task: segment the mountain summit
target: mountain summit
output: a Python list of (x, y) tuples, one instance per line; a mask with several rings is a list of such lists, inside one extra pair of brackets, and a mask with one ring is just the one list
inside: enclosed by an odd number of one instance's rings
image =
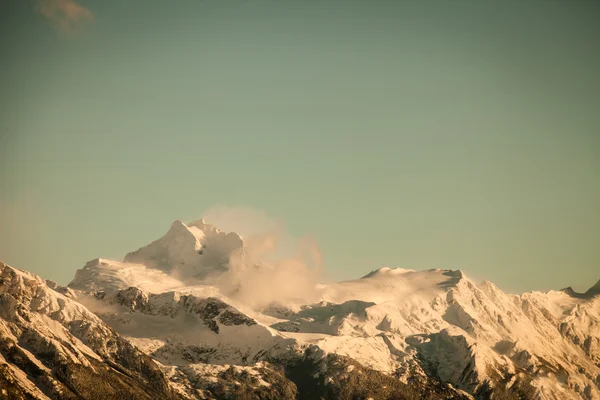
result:
[(204, 278), (210, 274), (226, 271), (230, 259), (236, 251), (241, 251), (244, 245), (242, 238), (237, 233), (224, 233), (212, 225), (206, 223), (202, 220), (197, 220), (187, 225), (180, 221), (173, 222), (168, 232), (162, 237), (148, 245), (126, 255), (124, 261), (128, 263), (142, 264), (148, 267), (157, 269), (184, 277)]
[(600, 293), (600, 279), (595, 285), (588, 289), (588, 290), (586, 293), (586, 295), (591, 296), (599, 295)]

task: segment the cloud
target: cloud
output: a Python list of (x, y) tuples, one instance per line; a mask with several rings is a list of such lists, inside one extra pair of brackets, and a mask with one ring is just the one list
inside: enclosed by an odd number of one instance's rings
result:
[(317, 301), (317, 284), (322, 272), (322, 260), (321, 253), (314, 239), (307, 237), (296, 240), (286, 233), (282, 223), (267, 216), (264, 212), (242, 207), (216, 207), (203, 214), (206, 222), (213, 224), (224, 231), (241, 233), (245, 242), (244, 248), (232, 255), (229, 261), (229, 271), (206, 282), (221, 288), (222, 293), (237, 300), (254, 309), (259, 309), (275, 302), (294, 302), (303, 303)]
[(46, 17), (58, 31), (63, 34), (75, 34), (80, 33), (86, 24), (90, 24), (94, 22), (94, 17), (91, 11), (72, 0), (37, 0), (35, 10)]

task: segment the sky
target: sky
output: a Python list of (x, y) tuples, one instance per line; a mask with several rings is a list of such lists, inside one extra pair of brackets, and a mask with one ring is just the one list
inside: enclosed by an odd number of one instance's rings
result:
[(559, 289), (570, 285), (583, 291), (600, 279), (600, 23), (600, 3), (593, 1), (343, 1), (283, 0), (279, 1), (131, 0), (123, 1), (8, 0), (1, 3), (0, 22), (0, 260), (65, 285), (87, 261), (99, 257), (117, 259), (163, 235), (174, 220), (191, 221), (216, 208), (251, 210), (283, 223), (290, 236), (311, 236), (321, 249), (328, 279), (355, 279), (379, 267), (460, 269), (476, 279), (488, 279), (508, 292)]

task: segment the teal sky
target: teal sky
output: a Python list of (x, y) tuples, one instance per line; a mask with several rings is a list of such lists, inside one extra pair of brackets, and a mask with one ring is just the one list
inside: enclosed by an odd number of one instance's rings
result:
[[(284, 223), (293, 236), (313, 235), (321, 247), (328, 275), (339, 280), (359, 277), (380, 266), (462, 269), (477, 279), (486, 278), (508, 291), (543, 290), (571, 285), (582, 291), (600, 279), (600, 3), (593, 1), (301, 1), (185, 1), (143, 0), (79, 2), (89, 13), (73, 15), (81, 24), (70, 30), (52, 23), (31, 1), (11, 0), (3, 3), (0, 24), (0, 260), (65, 284), (89, 260), (100, 256), (117, 259), (165, 233), (173, 219), (194, 220), (213, 206), (241, 206), (261, 210)], [(75, 4), (68, 0), (44, 0), (55, 7)]]

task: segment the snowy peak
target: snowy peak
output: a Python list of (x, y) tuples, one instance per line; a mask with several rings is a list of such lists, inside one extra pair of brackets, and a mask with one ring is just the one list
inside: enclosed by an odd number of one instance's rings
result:
[(124, 261), (127, 263), (142, 264), (149, 268), (157, 269), (182, 278), (192, 277), (197, 278), (202, 278), (208, 275), (226, 271), (231, 257), (244, 248), (244, 242), (240, 236), (235, 233), (228, 233), (222, 232), (212, 225), (205, 223), (203, 219), (195, 221), (187, 225), (178, 220), (172, 223), (170, 228), (164, 236), (146, 246), (126, 255)]

